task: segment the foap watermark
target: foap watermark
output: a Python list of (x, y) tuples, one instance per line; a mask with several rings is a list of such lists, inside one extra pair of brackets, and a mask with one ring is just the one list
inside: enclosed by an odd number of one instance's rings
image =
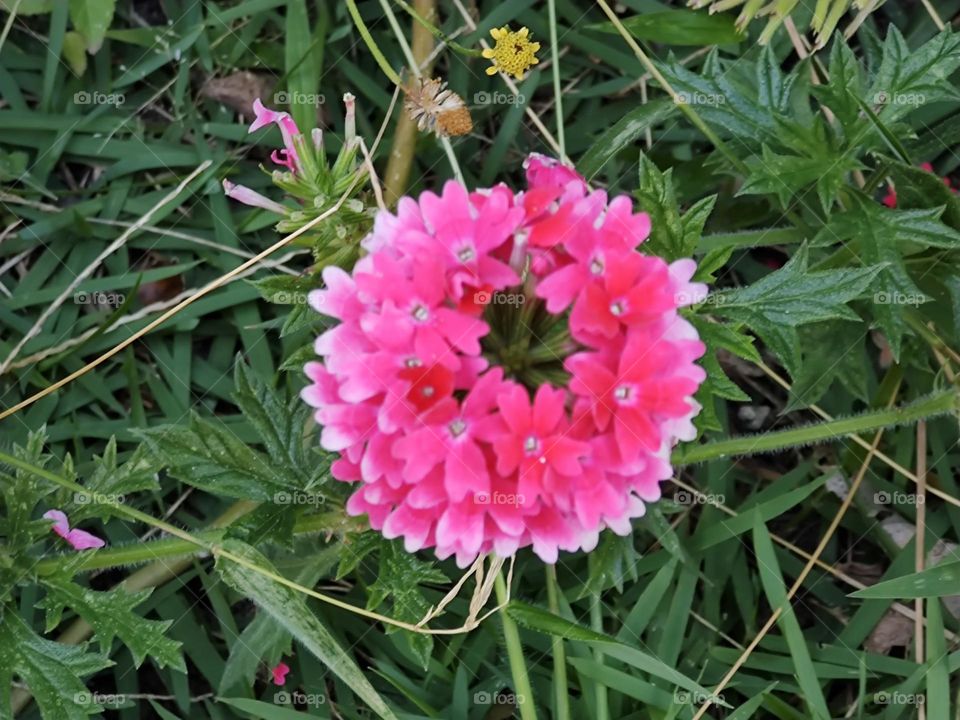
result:
[(123, 694), (108, 694), (96, 692), (85, 691), (74, 694), (74, 702), (79, 705), (121, 706), (127, 704), (128, 700), (127, 696)]
[(683, 706), (692, 705), (698, 706), (708, 702), (715, 704), (721, 704), (725, 703), (723, 694), (710, 694), (697, 691), (681, 690), (679, 689), (675, 691), (673, 699), (674, 704)]
[(525, 303), (525, 295), (522, 293), (513, 293), (491, 292), (484, 290), (474, 292), (473, 300), (476, 305), (511, 305), (518, 306)]
[(79, 105), (110, 105), (118, 107), (125, 103), (125, 95), (121, 93), (105, 93), (98, 91), (79, 91), (74, 94), (73, 99), (74, 104)]
[(525, 96), (522, 94), (507, 93), (498, 91), (490, 92), (481, 91), (474, 94), (473, 99), (475, 105), (521, 105), (525, 103)]
[(916, 107), (925, 104), (927, 99), (925, 94), (912, 92), (906, 93), (879, 91), (873, 95), (873, 101), (875, 105), (891, 105)]
[(729, 301), (728, 295), (721, 293), (712, 293), (705, 295), (702, 293), (687, 291), (680, 291), (675, 294), (675, 302), (678, 307), (682, 307), (696, 305), (717, 306), (721, 306)]
[(292, 491), (281, 491), (274, 494), (273, 498), (273, 502), (278, 505), (312, 505), (319, 506), (325, 504), (327, 499), (325, 495), (321, 493), (310, 492), (298, 490)]
[(695, 91), (693, 92), (679, 92), (674, 94), (674, 102), (678, 105), (684, 104), (688, 105), (717, 106), (726, 104), (726, 99), (724, 95), (719, 93), (706, 93)]
[(676, 504), (684, 506), (705, 505), (717, 505), (725, 503), (725, 495), (721, 494), (707, 494), (696, 492), (692, 492), (681, 489), (675, 494), (673, 499)]
[(873, 700), (875, 704), (880, 705), (917, 706), (924, 705), (926, 699), (923, 694), (913, 693), (905, 693), (898, 691), (889, 692), (885, 691), (881, 691), (873, 694)]
[(102, 305), (119, 306), (126, 302), (126, 297), (123, 293), (95, 291), (79, 291), (74, 294), (73, 299), (74, 304), (79, 305)]
[(474, 694), (473, 698), (474, 704), (481, 705), (509, 705), (518, 706), (524, 704), (526, 700), (524, 695), (512, 693), (479, 691)]
[(924, 505), (926, 496), (898, 491), (891, 492), (881, 491), (874, 494), (873, 499), (875, 504), (888, 505)]
[(524, 504), (525, 500), (525, 495), (518, 493), (507, 493), (496, 491), (492, 492), (479, 492), (474, 494), (474, 503), (480, 505), (511, 506), (517, 507)]
[(274, 105), (280, 105), (295, 106), (295, 105), (318, 106), (325, 104), (325, 96), (320, 94), (284, 91), (280, 91), (274, 94)]
[[(279, 291), (270, 295), (270, 299), (274, 304), (289, 305), (304, 305), (308, 303), (308, 293), (296, 291)], [(323, 295), (317, 295), (318, 299), (322, 299)]]
[(894, 291), (879, 291), (874, 294), (874, 303), (884, 305), (899, 305), (918, 306), (927, 301), (927, 297), (921, 293), (906, 293), (896, 290)]
[(123, 504), (125, 501), (125, 496), (120, 494), (113, 493), (83, 492), (75, 492), (73, 496), (73, 502), (77, 505), (88, 505), (92, 504), (99, 505), (110, 505)]
[(274, 703), (280, 705), (292, 705), (314, 707), (325, 705), (327, 701), (327, 697), (321, 693), (305, 693), (298, 691), (280, 691), (274, 694)]

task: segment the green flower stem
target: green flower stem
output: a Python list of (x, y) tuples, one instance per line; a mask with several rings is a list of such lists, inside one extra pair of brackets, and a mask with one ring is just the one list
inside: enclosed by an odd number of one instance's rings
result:
[[(556, 720), (570, 720), (570, 713), (566, 663), (564, 643), (561, 637), (553, 636), (551, 640), (552, 646), (554, 677), (554, 709)], [(545, 565), (548, 606), (553, 614), (560, 616), (559, 597), (559, 589), (556, 576), (555, 565)]]
[(672, 464), (679, 466), (693, 464), (717, 458), (757, 454), (827, 441), (835, 438), (903, 424), (912, 424), (922, 419), (960, 411), (960, 395), (955, 388), (926, 396), (906, 406), (869, 412), (854, 416), (777, 432), (745, 436), (679, 448), (673, 453)]
[[(498, 614), (500, 615), (513, 682), (513, 690), (518, 699), (517, 705), (520, 711), (521, 720), (537, 720), (537, 716), (532, 689), (530, 683), (517, 625), (504, 610)], [(501, 571), (495, 579), (495, 588), (498, 604), (503, 606), (507, 601), (507, 592), (506, 585)]]
[(347, 8), (359, 33), (373, 56), (380, 67), (387, 76), (395, 85), (399, 86), (402, 84), (399, 76), (389, 63), (376, 44), (364, 22), (356, 6), (355, 0), (346, 0)]

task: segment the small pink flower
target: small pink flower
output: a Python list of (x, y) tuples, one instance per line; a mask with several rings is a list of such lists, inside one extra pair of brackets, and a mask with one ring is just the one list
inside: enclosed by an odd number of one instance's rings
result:
[[(664, 261), (637, 251), (650, 232), (650, 216), (635, 212), (630, 199), (591, 190), (573, 170), (540, 155), (526, 162), (529, 190), (516, 194), (503, 185), (471, 192), (449, 181), (440, 193), (400, 199), (395, 214), (381, 211), (363, 245), (367, 252), (350, 273), (331, 267), (324, 272), (325, 288), (310, 293), (311, 306), (339, 322), (318, 337), (314, 348), (322, 361), (307, 363), (303, 399), (316, 409), (323, 448), (340, 454), (330, 470), (336, 479), (357, 484), (345, 507), (349, 515), (367, 515), (370, 525), (388, 538), (402, 538), (408, 552), (433, 547), (439, 558), (453, 557), (467, 567), (481, 552), (507, 557), (528, 546), (545, 562), (556, 562), (559, 551), (592, 550), (605, 527), (623, 535), (660, 495), (659, 483), (671, 476), (670, 451), (676, 442), (696, 437), (692, 419), (701, 408), (692, 398), (706, 375), (694, 362), (705, 352), (694, 327), (680, 316), (677, 309), (703, 301), (707, 287), (692, 280), (697, 268), (692, 260)], [(560, 338), (547, 347), (541, 337)]]
[(249, 206), (262, 208), (283, 215), (287, 214), (288, 210), (282, 205), (251, 189), (241, 185), (234, 184), (228, 180), (224, 179), (223, 184), (224, 191), (227, 196)]
[(288, 113), (274, 111), (265, 107), (260, 99), (255, 99), (253, 109), (256, 117), (249, 129), (250, 133), (272, 124), (276, 124), (280, 129), (284, 144), (284, 149), (274, 151), (270, 158), (276, 163), (287, 167), (290, 172), (296, 172), (298, 167), (298, 157), (293, 138), (301, 134), (296, 124)]
[(94, 549), (104, 547), (105, 541), (85, 531), (76, 528), (70, 529), (66, 514), (58, 510), (50, 510), (44, 514), (43, 518), (53, 521), (52, 530), (56, 534), (68, 542), (76, 550)]
[(276, 686), (281, 686), (285, 685), (286, 677), (290, 671), (290, 667), (286, 663), (281, 661), (278, 665), (271, 670), (273, 682)]

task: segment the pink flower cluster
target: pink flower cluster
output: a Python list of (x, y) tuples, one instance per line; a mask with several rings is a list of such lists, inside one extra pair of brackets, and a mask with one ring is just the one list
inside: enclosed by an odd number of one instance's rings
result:
[[(451, 180), (439, 196), (431, 192), (400, 200), (396, 214), (380, 212), (352, 274), (332, 266), (323, 271), (325, 288), (310, 293), (312, 307), (340, 322), (317, 338), (315, 349), (323, 362), (309, 362), (304, 370), (312, 383), (302, 392), (322, 427), (321, 446), (340, 455), (331, 470), (337, 479), (359, 484), (346, 506), (352, 515), (367, 514), (371, 525), (389, 538), (403, 537), (408, 552), (430, 547), (466, 567), (481, 552), (506, 557), (529, 545), (546, 562), (556, 562), (559, 550), (593, 549), (604, 527), (625, 535), (645, 505), (660, 498), (659, 483), (672, 475), (669, 453), (676, 442), (695, 438), (692, 420), (700, 408), (691, 398), (706, 375), (694, 361), (705, 352), (694, 327), (678, 315), (677, 307), (701, 301), (707, 287), (691, 281), (696, 266), (691, 259), (669, 263), (635, 250), (650, 233), (649, 215), (634, 212), (630, 198), (592, 191), (575, 171), (535, 154), (526, 163), (528, 190), (516, 194), (504, 185), (472, 192)], [(557, 323), (568, 324), (571, 338), (563, 364), (571, 379), (564, 387), (541, 384), (533, 391), (508, 376), (481, 342), (490, 331), (484, 314), (507, 290), (532, 303), (537, 297)]]

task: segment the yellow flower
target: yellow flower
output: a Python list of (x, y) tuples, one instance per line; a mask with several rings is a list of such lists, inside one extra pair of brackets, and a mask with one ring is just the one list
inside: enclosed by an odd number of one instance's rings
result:
[(494, 49), (483, 49), (482, 56), (492, 61), (492, 66), (486, 69), (487, 75), (493, 75), (500, 71), (512, 75), (518, 79), (522, 79), (526, 71), (533, 65), (539, 62), (536, 53), (540, 48), (540, 43), (530, 41), (528, 27), (521, 27), (516, 33), (505, 26), (498, 29), (491, 29), (490, 33), (495, 41)]

